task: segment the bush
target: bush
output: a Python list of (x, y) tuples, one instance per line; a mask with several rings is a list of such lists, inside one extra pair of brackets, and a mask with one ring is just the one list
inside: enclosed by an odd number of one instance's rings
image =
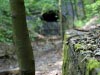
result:
[(87, 5), (86, 6), (86, 12), (87, 12), (86, 16), (89, 17), (100, 14), (100, 1), (95, 1), (97, 2)]

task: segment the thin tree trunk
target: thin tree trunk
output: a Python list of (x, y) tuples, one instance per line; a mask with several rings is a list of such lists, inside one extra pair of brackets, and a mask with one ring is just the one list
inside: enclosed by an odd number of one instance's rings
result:
[(73, 0), (70, 0), (71, 5), (72, 9), (72, 15), (73, 13), (72, 17), (73, 21), (72, 23), (73, 25), (73, 29), (75, 27), (74, 23), (75, 13), (74, 9)]
[(10, 0), (10, 4), (12, 13), (12, 17), (13, 29), (14, 35), (15, 39), (14, 37), (15, 40), (16, 52), (18, 59), (19, 66), (21, 71), (21, 75), (35, 75), (35, 65), (34, 60), (33, 53), (31, 45), (29, 38), (29, 37), (26, 21), (26, 16), (25, 11), (24, 0)]
[(83, 14), (83, 16), (84, 14), (83, 19), (86, 18), (85, 6), (84, 5), (84, 0), (81, 0), (82, 4)]
[(69, 45), (66, 45), (65, 39), (66, 40), (68, 40), (69, 36), (70, 35), (67, 36), (66, 34), (64, 37), (63, 50), (63, 60), (62, 71), (62, 75), (70, 75), (69, 72), (69, 54), (68, 49), (69, 51)]
[(78, 19), (78, 14), (77, 9), (78, 11), (77, 7), (78, 5), (77, 4), (77, 0), (74, 0), (74, 7), (75, 15), (75, 19)]
[(62, 0), (59, 0), (59, 21), (60, 27), (60, 31), (62, 38), (62, 42), (64, 38), (64, 30), (62, 22)]

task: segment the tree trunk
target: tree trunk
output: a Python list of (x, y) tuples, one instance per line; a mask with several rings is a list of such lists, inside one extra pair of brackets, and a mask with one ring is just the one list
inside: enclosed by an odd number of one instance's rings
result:
[(78, 7), (77, 2), (78, 4), (77, 0), (74, 0), (74, 5), (73, 3), (75, 15), (74, 14), (75, 19), (74, 17), (75, 20), (79, 19), (78, 12)]
[(75, 14), (73, 1), (74, 0), (70, 0), (72, 11), (72, 15), (73, 23), (72, 21), (73, 27), (74, 28), (75, 27), (74, 22)]
[(60, 32), (62, 37), (62, 41), (63, 41), (64, 35), (64, 28), (62, 22), (62, 0), (59, 0), (59, 20), (60, 28)]
[(66, 45), (65, 39), (66, 40), (70, 37), (65, 35), (64, 37), (63, 50), (63, 60), (62, 71), (62, 75), (69, 75), (69, 71), (68, 73), (69, 69), (68, 70), (69, 59), (69, 54), (68, 56), (69, 52), (68, 54), (69, 47), (70, 46)]
[(83, 14), (83, 19), (87, 18), (86, 17), (85, 6), (84, 7), (85, 3), (84, 5), (84, 0), (81, 0), (82, 4)]
[(35, 75), (35, 65), (34, 60), (33, 53), (31, 45), (29, 38), (29, 37), (26, 21), (26, 16), (25, 11), (24, 0), (10, 0), (10, 4), (12, 13), (12, 17), (13, 29), (15, 42), (16, 50), (16, 52), (18, 59), (19, 66), (21, 71), (21, 75)]

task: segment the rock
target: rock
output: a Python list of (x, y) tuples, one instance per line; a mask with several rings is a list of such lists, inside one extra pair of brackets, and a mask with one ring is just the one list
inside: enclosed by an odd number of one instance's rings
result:
[[(100, 48), (97, 46), (100, 45), (99, 43), (100, 33), (100, 28), (94, 28), (94, 29), (84, 33), (84, 30), (82, 34), (82, 30), (80, 35), (79, 32), (81, 32), (77, 30), (76, 32), (68, 33), (68, 31), (65, 35), (66, 37), (64, 38), (67, 38), (63, 41), (65, 42), (69, 42), (67, 44), (65, 43), (64, 46), (64, 53), (63, 68), (63, 73), (65, 73), (65, 75), (83, 75), (87, 74), (86, 75), (90, 74), (91, 75), (95, 75), (99, 74), (100, 72), (96, 70), (96, 68), (100, 69)], [(97, 74), (93, 73), (96, 72)]]

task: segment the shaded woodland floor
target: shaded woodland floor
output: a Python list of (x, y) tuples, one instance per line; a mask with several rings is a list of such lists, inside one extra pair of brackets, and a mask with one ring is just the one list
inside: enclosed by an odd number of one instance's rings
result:
[[(34, 52), (35, 58), (36, 75), (61, 75), (62, 59), (62, 54), (61, 45), (60, 41), (55, 41), (57, 42), (57, 46), (58, 46), (60, 47), (54, 48), (54, 46), (50, 43), (48, 44), (47, 42), (46, 44), (44, 43), (37, 45), (33, 43), (32, 42), (32, 47), (35, 46), (35, 48), (33, 48)], [(19, 75), (18, 72), (19, 74), (19, 69), (16, 56), (15, 57), (15, 52), (12, 52), (13, 48), (14, 49), (12, 46), (4, 44), (0, 44), (1, 48), (0, 46), (0, 56), (1, 54), (0, 58), (1, 56), (0, 61), (0, 75), (5, 75), (7, 74), (10, 75), (8, 74), (13, 75)], [(6, 51), (8, 54), (7, 58), (5, 55), (6, 55)], [(7, 52), (7, 50), (12, 50), (10, 51)], [(49, 46), (48, 47), (48, 48), (45, 47)]]
[[(60, 46), (56, 49), (53, 47), (56, 47), (50, 44), (46, 44), (46, 48), (47, 46), (50, 47), (49, 51), (42, 51), (44, 53), (41, 53), (41, 51), (35, 51), (33, 52), (37, 52), (35, 54), (35, 59), (36, 71), (36, 75), (63, 75), (61, 74), (62, 66), (62, 53), (63, 51), (61, 49), (61, 44), (57, 46)], [(8, 70), (7, 67), (7, 65), (9, 69), (9, 66), (10, 66), (11, 69), (13, 67), (11, 66), (9, 65), (12, 65), (13, 64), (16, 68), (15, 63), (16, 65), (16, 61), (13, 59), (11, 61), (8, 60), (12, 58), (6, 58), (4, 57), (6, 51), (5, 47), (6, 48), (5, 44), (3, 48), (0, 44), (0, 57), (3, 57), (5, 58), (1, 58), (3, 59), (0, 58), (0, 71), (1, 73), (1, 70), (3, 70), (3, 68), (7, 70)], [(100, 24), (96, 24), (96, 22), (95, 24), (96, 20), (98, 20), (98, 17), (96, 17), (92, 18), (87, 24), (86, 22), (86, 26), (85, 26), (81, 29), (89, 30), (93, 28), (97, 28), (95, 27), (100, 26)], [(13, 56), (13, 53), (9, 53), (9, 51), (8, 54), (12, 54)], [(4, 75), (6, 74), (2, 74), (0, 73), (1, 74), (0, 75)], [(36, 56), (36, 55), (38, 55), (40, 56)], [(12, 75), (17, 75), (15, 74), (14, 74)], [(57, 44), (59, 43), (58, 41)], [(8, 50), (8, 46), (7, 49)], [(10, 52), (12, 52), (11, 50)], [(7, 62), (9, 61), (9, 63)], [(18, 68), (17, 69), (18, 71)]]
[(58, 51), (53, 51), (49, 52), (44, 55), (40, 57), (36, 57), (35, 62), (36, 60), (35, 64), (36, 62), (36, 75), (61, 75), (62, 59), (62, 51), (60, 50)]

